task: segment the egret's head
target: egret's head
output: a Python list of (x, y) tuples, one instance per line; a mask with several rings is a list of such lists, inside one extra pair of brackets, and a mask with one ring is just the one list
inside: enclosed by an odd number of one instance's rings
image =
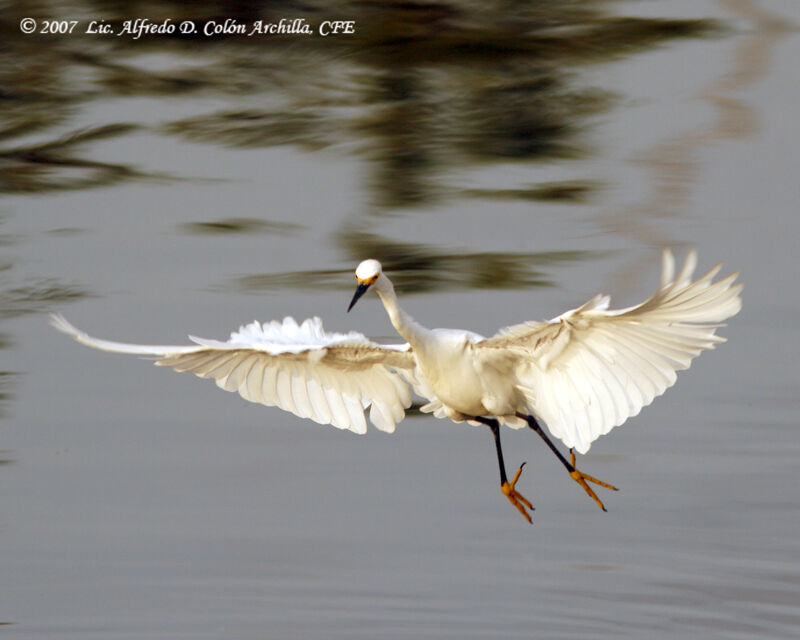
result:
[(356, 269), (355, 275), (358, 285), (355, 293), (348, 308), (348, 313), (361, 297), (379, 278), (382, 271), (381, 265), (377, 260), (369, 259), (360, 263)]

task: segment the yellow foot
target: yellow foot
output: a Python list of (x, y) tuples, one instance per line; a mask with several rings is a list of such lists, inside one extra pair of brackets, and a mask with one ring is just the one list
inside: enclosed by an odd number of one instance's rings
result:
[(514, 478), (510, 483), (506, 482), (501, 485), (501, 489), (503, 493), (529, 523), (532, 524), (532, 520), (531, 516), (526, 509), (530, 510), (534, 510), (533, 506), (526, 498), (516, 491), (515, 486), (521, 474), (522, 470), (526, 463), (524, 461), (515, 474)]
[(618, 490), (615, 486), (597, 479), (576, 469), (576, 456), (571, 451), (570, 458), (572, 469), (569, 473), (573, 480), (575, 480), (598, 505), (603, 511), (607, 511), (601, 500), (598, 498), (593, 490), (586, 482), (590, 482), (614, 491)]

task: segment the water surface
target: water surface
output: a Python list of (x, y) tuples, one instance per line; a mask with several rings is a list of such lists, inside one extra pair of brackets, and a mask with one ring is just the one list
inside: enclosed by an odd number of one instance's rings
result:
[[(800, 624), (800, 574), (797, 407), (797, 210), (798, 12), (793, 1), (537, 3), (522, 8), (501, 3), (270, 5), (139, 3), (136, 10), (155, 19), (264, 18), (355, 19), (354, 38), (112, 38), (23, 36), (19, 6), (5, 9), (0, 120), (0, 491), (0, 621), (9, 637), (108, 638), (587, 638), (792, 638)], [(360, 437), (242, 401), (207, 382), (75, 345), (47, 327), (46, 313), (58, 310), (91, 334), (140, 342), (182, 343), (187, 333), (219, 338), (251, 319), (322, 316), (328, 328), (394, 339), (379, 302), (368, 298), (347, 316), (354, 264), (368, 256), (383, 260), (411, 314), (426, 325), (463, 327), (487, 334), (508, 323), (551, 317), (603, 290), (622, 306), (646, 297), (657, 282), (661, 248), (698, 248), (702, 269), (720, 261), (743, 275), (745, 307), (723, 332), (730, 342), (700, 358), (665, 397), (594, 445), (582, 466), (619, 487), (602, 514), (571, 481), (532, 433), (503, 434), (508, 466), (529, 461), (519, 489), (535, 502), (534, 527), (527, 526), (499, 494), (493, 441), (485, 430), (413, 415), (391, 436), (376, 432)], [(93, 16), (113, 24), (131, 18), (115, 3), (40, 3), (36, 16)]]

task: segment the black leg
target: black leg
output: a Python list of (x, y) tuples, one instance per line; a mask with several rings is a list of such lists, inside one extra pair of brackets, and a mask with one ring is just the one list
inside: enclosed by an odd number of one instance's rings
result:
[(511, 482), (508, 481), (506, 473), (500, 437), (500, 425), (497, 419), (481, 417), (473, 417), (471, 420), (487, 425), (493, 433), (496, 449), (500, 475), (501, 485), (501, 491), (526, 519), (531, 524), (532, 520), (526, 509), (532, 510), (534, 509), (529, 501), (515, 490), (515, 486), (526, 463), (522, 463)]
[(474, 420), (488, 426), (492, 432), (494, 438), (499, 466), (501, 485), (507, 484), (507, 479), (500, 437), (500, 427), (499, 423), (496, 419), (480, 417), (476, 417)]
[(527, 421), (529, 427), (539, 434), (551, 450), (558, 458), (571, 474), (575, 470), (574, 466), (566, 460), (566, 459), (552, 442), (533, 416), (526, 415), (518, 413), (517, 416)]
[(530, 428), (536, 431), (562, 463), (568, 471), (573, 480), (575, 480), (598, 505), (604, 512), (606, 510), (605, 506), (586, 482), (591, 482), (600, 486), (616, 491), (617, 488), (580, 471), (575, 466), (575, 455), (571, 448), (570, 453), (571, 462), (564, 457), (541, 427), (533, 416), (520, 413), (516, 413), (517, 417), (524, 419)]

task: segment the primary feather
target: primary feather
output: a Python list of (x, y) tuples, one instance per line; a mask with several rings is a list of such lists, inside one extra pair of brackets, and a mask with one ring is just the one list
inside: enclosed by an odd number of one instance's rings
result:
[(52, 315), (52, 325), (85, 345), (112, 352), (155, 356), (155, 364), (213, 379), (221, 389), (239, 393), (245, 400), (278, 407), (301, 417), (360, 433), (366, 433), (365, 409), (370, 408), (370, 420), (380, 430), (392, 432), (411, 403), (410, 388), (398, 372), (414, 368), (414, 362), (407, 345), (381, 345), (356, 332), (326, 333), (319, 318), (308, 319), (300, 325), (292, 318), (262, 324), (254, 322), (242, 327), (225, 342), (191, 337), (195, 346), (139, 345), (108, 341), (92, 337), (74, 327), (62, 315)]
[(503, 329), (495, 336), (480, 343), (481, 350), (500, 350), (515, 355), (517, 384), (525, 396), (528, 410), (546, 423), (551, 433), (581, 453), (585, 453), (596, 438), (633, 416), (676, 382), (676, 371), (688, 368), (693, 358), (725, 339), (715, 334), (721, 322), (741, 309), (741, 284), (734, 285), (737, 274), (712, 282), (722, 266), (718, 265), (697, 280), (690, 280), (697, 261), (695, 251), (689, 252), (681, 272), (674, 278), (674, 262), (671, 252), (665, 251), (659, 289), (642, 304), (619, 310), (608, 310), (609, 298), (600, 296), (547, 322), (528, 322)]

